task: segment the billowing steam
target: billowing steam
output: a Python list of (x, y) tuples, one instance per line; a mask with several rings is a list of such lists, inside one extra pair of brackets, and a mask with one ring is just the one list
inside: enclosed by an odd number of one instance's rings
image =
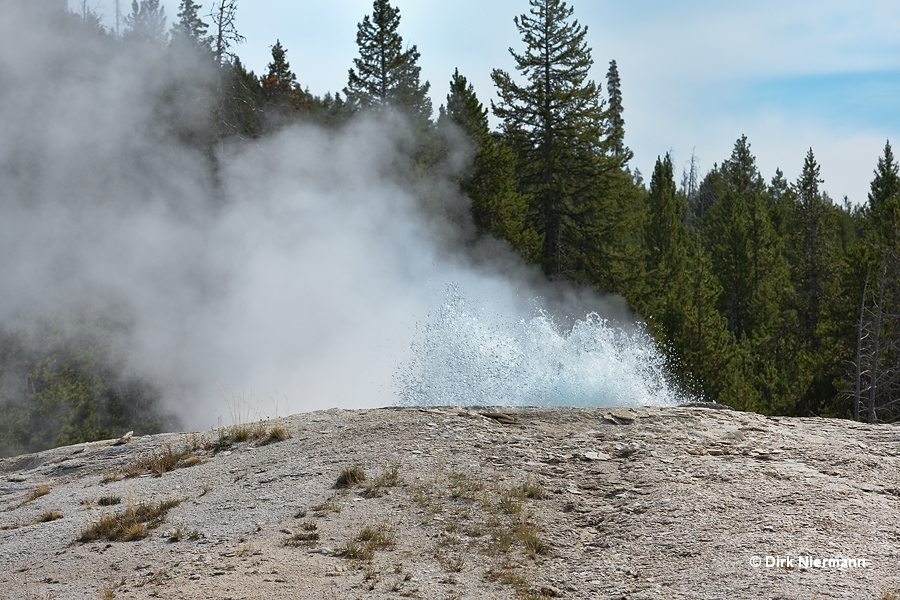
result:
[[(466, 206), (450, 181), (427, 181), (428, 194), (420, 194), (423, 183), (399, 166), (411, 134), (399, 120), (358, 120), (337, 131), (297, 125), (261, 139), (219, 148), (215, 173), (201, 148), (183, 141), (204, 132), (178, 130), (171, 123), (202, 122), (208, 106), (189, 91), (212, 83), (199, 62), (123, 45), (120, 52), (33, 8), (30, 3), (4, 3), (0, 13), (0, 323), (26, 323), (51, 315), (92, 315), (117, 324), (115, 346), (130, 370), (162, 389), (169, 409), (178, 411), (187, 427), (207, 427), (228, 411), (216, 386), (275, 400), (267, 411), (285, 413), (338, 406), (357, 407), (396, 404), (400, 385), (434, 374), (435, 365), (413, 359), (411, 345), (433, 343), (417, 336), (415, 325), (439, 314), (449, 282), (470, 300), (512, 321), (536, 317), (531, 300), (540, 295), (560, 314), (609, 313), (609, 305), (585, 293), (541, 286), (539, 275), (496, 241), (475, 242), (460, 217)], [(599, 354), (577, 367), (594, 370), (604, 359)], [(494, 388), (477, 405), (503, 398)], [(635, 345), (636, 352), (650, 352), (645, 339)]]

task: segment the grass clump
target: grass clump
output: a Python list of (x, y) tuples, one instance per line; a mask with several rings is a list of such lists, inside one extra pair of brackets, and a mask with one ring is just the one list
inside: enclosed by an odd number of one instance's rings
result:
[(450, 484), (451, 497), (455, 499), (463, 499), (471, 501), (475, 501), (479, 493), (484, 490), (484, 485), (482, 482), (472, 478), (471, 476), (461, 472), (453, 472), (448, 475), (448, 479)]
[(354, 540), (348, 542), (338, 550), (345, 558), (366, 561), (371, 561), (374, 557), (376, 550), (390, 549), (394, 547), (395, 535), (392, 529), (384, 524), (378, 524), (374, 526), (368, 526), (362, 529)]
[(402, 479), (399, 474), (399, 468), (396, 466), (392, 466), (381, 473), (372, 481), (365, 486), (365, 495), (371, 497), (375, 497), (383, 495), (383, 488), (396, 487), (402, 483)]
[(293, 534), (282, 543), (286, 546), (303, 546), (312, 547), (320, 540), (320, 534), (316, 531), (305, 531), (299, 532)]
[(18, 508), (34, 501), (44, 496), (49, 494), (51, 491), (51, 487), (46, 484), (42, 484), (35, 489), (19, 504), (14, 508)]
[(527, 554), (533, 558), (547, 553), (549, 549), (547, 545), (539, 538), (537, 529), (534, 525), (523, 523), (516, 529), (516, 536), (522, 543)]
[(360, 544), (353, 541), (348, 542), (338, 549), (338, 553), (344, 557), (352, 560), (371, 561), (374, 557), (374, 550), (365, 544)]
[(336, 481), (335, 486), (337, 488), (349, 488), (366, 480), (366, 475), (363, 469), (357, 466), (343, 468)]
[(391, 529), (386, 524), (379, 524), (374, 527), (364, 527), (357, 536), (357, 540), (366, 544), (374, 550), (388, 549), (394, 546), (395, 535)]
[(192, 454), (192, 448), (200, 442), (188, 440), (182, 448), (174, 448), (171, 443), (166, 444), (164, 448), (152, 450), (128, 463), (119, 469), (105, 471), (100, 483), (106, 483), (123, 479), (137, 477), (147, 474), (160, 476), (177, 468), (194, 466), (202, 462), (201, 458)]
[[(333, 498), (332, 498), (319, 504), (312, 506), (311, 509), (317, 516), (323, 516), (329, 512), (340, 513), (343, 507), (335, 502)], [(299, 511), (298, 515), (302, 512), (305, 517), (305, 511)]]
[(78, 538), (78, 542), (88, 542), (103, 539), (111, 541), (132, 541), (142, 539), (148, 535), (149, 530), (159, 526), (164, 520), (169, 510), (179, 505), (183, 501), (179, 499), (172, 499), (152, 503), (130, 506), (120, 513), (104, 515), (89, 525)]
[(260, 445), (282, 441), (292, 437), (287, 428), (280, 424), (268, 425), (268, 420), (249, 423), (241, 423), (226, 427), (220, 427), (217, 431), (217, 440), (209, 444), (209, 449), (215, 452), (226, 450), (236, 443), (255, 442)]
[(282, 441), (290, 438), (291, 436), (290, 432), (283, 426), (279, 424), (275, 424), (269, 429), (267, 434), (268, 442), (273, 442)]
[[(300, 524), (300, 528), (304, 531), (292, 534), (288, 539), (284, 540), (283, 544), (287, 546), (307, 546), (312, 547), (320, 538), (318, 531), (318, 527), (316, 523), (311, 521), (305, 521)], [(286, 529), (284, 532), (289, 533)]]
[(523, 508), (523, 504), (520, 498), (515, 495), (506, 495), (501, 498), (500, 503), (501, 508), (505, 514), (513, 516), (521, 515)]
[(544, 499), (547, 495), (545, 489), (537, 482), (530, 479), (524, 482), (521, 487), (521, 491), (524, 496), (531, 499)]
[(101, 497), (96, 501), (99, 506), (110, 506), (117, 505), (121, 503), (121, 496), (108, 495)]
[(201, 532), (197, 529), (187, 531), (183, 526), (179, 525), (171, 530), (166, 532), (165, 536), (170, 543), (174, 543), (179, 542), (185, 539), (192, 540), (199, 540), (202, 536)]
[(42, 523), (49, 522), (63, 518), (63, 515), (59, 511), (55, 510), (47, 510), (42, 513), (36, 520), (37, 523)]

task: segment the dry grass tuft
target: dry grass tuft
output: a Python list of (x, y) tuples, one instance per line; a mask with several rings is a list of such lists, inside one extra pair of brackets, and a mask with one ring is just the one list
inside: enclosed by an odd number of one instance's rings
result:
[(343, 468), (336, 481), (335, 488), (348, 488), (353, 486), (366, 480), (366, 475), (363, 469), (357, 466)]
[(177, 498), (153, 503), (130, 506), (120, 513), (103, 515), (83, 530), (77, 541), (88, 542), (103, 539), (111, 541), (132, 541), (144, 538), (148, 535), (149, 530), (159, 526), (164, 520), (169, 510), (179, 505), (183, 501)]
[(44, 484), (42, 484), (32, 491), (29, 495), (19, 506), (22, 506), (29, 503), (34, 501), (43, 496), (48, 495), (51, 491), (51, 486)]
[(395, 465), (385, 470), (372, 481), (365, 486), (365, 495), (371, 497), (377, 497), (383, 495), (383, 489), (385, 488), (398, 486), (402, 483), (402, 479), (399, 474), (399, 467)]
[(63, 518), (63, 515), (59, 511), (55, 510), (46, 510), (38, 517), (36, 522), (41, 523), (48, 522), (56, 520)]

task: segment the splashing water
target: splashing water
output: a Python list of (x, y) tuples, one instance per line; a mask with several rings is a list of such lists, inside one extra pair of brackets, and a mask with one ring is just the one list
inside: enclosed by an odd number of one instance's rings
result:
[(664, 358), (649, 335), (639, 327), (634, 334), (615, 327), (594, 312), (564, 331), (543, 309), (529, 319), (514, 320), (473, 307), (461, 296), (456, 286), (450, 285), (442, 307), (424, 327), (424, 339), (413, 344), (413, 357), (396, 375), (401, 404), (417, 406), (455, 405), (536, 406), (606, 406), (673, 405), (683, 400), (668, 382)]

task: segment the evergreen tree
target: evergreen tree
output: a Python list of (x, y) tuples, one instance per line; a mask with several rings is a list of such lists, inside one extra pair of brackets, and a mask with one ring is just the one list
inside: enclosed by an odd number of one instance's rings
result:
[(262, 78), (264, 91), (268, 95), (274, 96), (281, 95), (287, 95), (291, 93), (297, 84), (297, 79), (295, 74), (291, 71), (289, 63), (286, 58), (286, 51), (281, 44), (280, 40), (276, 40), (276, 44), (271, 47), (272, 62), (267, 65), (267, 74)]
[(890, 142), (886, 141), (884, 155), (879, 158), (868, 196), (868, 210), (871, 217), (872, 229), (879, 244), (890, 246), (895, 250), (900, 250), (900, 167), (894, 158)]
[(332, 94), (328, 91), (323, 98), (315, 97), (311, 99), (310, 111), (316, 120), (323, 125), (331, 127), (337, 126), (343, 123), (351, 114), (350, 109), (345, 101), (339, 93)]
[(895, 399), (900, 396), (900, 291), (900, 173), (889, 142), (886, 142), (883, 156), (878, 159), (868, 196), (869, 204), (863, 212), (861, 221), (862, 241), (851, 250), (847, 263), (845, 288), (857, 308), (857, 320), (853, 338), (854, 366), (850, 388), (854, 406), (854, 417), (865, 417), (868, 422), (896, 420), (900, 415)]
[(797, 259), (793, 261), (795, 286), (801, 296), (801, 305), (797, 308), (805, 344), (815, 350), (822, 344), (820, 326), (824, 304), (834, 297), (833, 280), (835, 261), (833, 237), (835, 229), (827, 204), (819, 191), (820, 177), (820, 169), (811, 148), (805, 159), (802, 173), (795, 186), (797, 202), (795, 230), (791, 246), (796, 254)]
[(801, 175), (791, 189), (792, 207), (787, 220), (786, 253), (791, 269), (792, 292), (786, 307), (791, 317), (781, 337), (787, 350), (783, 367), (785, 383), (794, 405), (792, 411), (796, 414), (822, 414), (830, 410), (838, 393), (834, 382), (839, 379), (844, 368), (841, 364), (835, 320), (844, 309), (839, 306), (835, 299), (838, 294), (839, 258), (837, 251), (839, 230), (839, 212), (825, 193), (820, 192), (820, 168), (811, 149), (807, 153)]
[(685, 227), (687, 198), (676, 190), (671, 156), (667, 154), (665, 158), (657, 160), (651, 180), (647, 198), (649, 216), (645, 227), (647, 290), (636, 303), (668, 356), (669, 368), (685, 388), (700, 396), (721, 399), (733, 396), (735, 383), (722, 375), (734, 372), (738, 363), (734, 340), (721, 316), (715, 309), (715, 300), (721, 290), (711, 272), (710, 260), (701, 246), (692, 244), (690, 230)]
[(439, 128), (443, 130), (445, 121), (450, 121), (463, 131), (473, 146), (474, 153), (471, 171), (465, 174), (461, 182), (461, 189), (471, 200), (470, 210), (474, 222), (480, 233), (492, 234), (508, 242), (520, 251), (526, 261), (534, 261), (538, 258), (539, 240), (535, 231), (525, 226), (529, 199), (518, 191), (518, 180), (516, 176), (516, 156), (506, 142), (490, 133), (487, 111), (477, 97), (473, 87), (456, 69), (452, 78), (446, 106), (440, 108)]
[(424, 121), (430, 120), (432, 111), (431, 102), (427, 95), (430, 86), (430, 82), (420, 83), (419, 53), (415, 45), (404, 50), (402, 38), (397, 31), (400, 20), (400, 9), (392, 7), (387, 0), (375, 0), (372, 15), (366, 15), (358, 27), (357, 40), (360, 56), (354, 60), (355, 67), (349, 70), (348, 86), (343, 90), (348, 102), (359, 109), (399, 109)]
[(770, 217), (775, 232), (778, 237), (782, 239), (786, 239), (788, 235), (792, 210), (795, 201), (795, 197), (790, 185), (780, 168), (778, 168), (768, 187), (768, 195), (771, 208), (770, 211)]
[(268, 104), (283, 114), (290, 112), (308, 112), (311, 107), (306, 94), (298, 85), (296, 76), (292, 71), (286, 57), (286, 51), (278, 39), (275, 45), (271, 47), (272, 61), (267, 66), (267, 74), (261, 78), (263, 97)]
[(123, 37), (129, 40), (160, 45), (164, 44), (166, 40), (166, 20), (164, 7), (160, 5), (159, 0), (132, 0), (132, 13), (125, 17), (126, 30)]
[(476, 147), (482, 144), (491, 137), (488, 119), (488, 111), (478, 99), (472, 86), (456, 68), (450, 82), (450, 92), (447, 97), (446, 108), (441, 105), (440, 114), (448, 118), (463, 130)]
[(685, 197), (677, 193), (671, 156), (667, 153), (664, 159), (657, 159), (651, 179), (647, 200), (649, 214), (644, 237), (647, 248), (646, 257), (646, 271), (649, 291), (645, 296), (643, 314), (651, 319), (652, 325), (667, 339), (672, 339), (680, 332), (688, 298), (688, 291), (684, 286), (683, 276), (687, 266), (687, 233), (683, 224), (686, 211)]
[(82, 0), (78, 11), (75, 13), (85, 27), (90, 31), (105, 36), (109, 34), (108, 30), (102, 25), (102, 15), (98, 14), (95, 9), (88, 6), (87, 0)]
[(728, 319), (729, 327), (739, 340), (743, 335), (762, 340), (774, 334), (779, 324), (782, 296), (788, 285), (788, 273), (779, 242), (771, 224), (769, 208), (765, 197), (766, 187), (757, 167), (745, 135), (736, 142), (731, 158), (722, 165), (717, 183), (717, 202), (710, 208), (704, 228), (711, 242), (710, 249), (714, 259), (715, 274), (724, 287), (719, 309)]
[(609, 144), (610, 150), (615, 157), (624, 156), (628, 151), (624, 144), (625, 135), (621, 86), (619, 74), (615, 60), (611, 60), (607, 74), (607, 92), (609, 100), (607, 112), (607, 117), (609, 136)]
[[(609, 145), (604, 136), (604, 105), (598, 86), (587, 77), (593, 62), (585, 40), (587, 29), (571, 18), (574, 10), (560, 0), (530, 0), (531, 10), (514, 21), (527, 47), (522, 55), (510, 49), (518, 70), (527, 82), (523, 85), (516, 83), (507, 72), (497, 69), (491, 73), (500, 101), (492, 105), (493, 113), (503, 121), (504, 134), (518, 154), (522, 190), (533, 197), (530, 223), (543, 238), (542, 263), (548, 275), (588, 280), (608, 289), (617, 285), (618, 275), (607, 270), (613, 247), (626, 241), (627, 236), (619, 228), (625, 221), (617, 210), (628, 206), (635, 198), (615, 198), (623, 189), (633, 185), (630, 175), (612, 172), (622, 166), (605, 160)], [(607, 253), (599, 247), (605, 242)]]
[(224, 135), (229, 134), (244, 137), (256, 137), (261, 133), (262, 129), (260, 114), (263, 101), (263, 92), (260, 80), (253, 71), (246, 70), (239, 58), (235, 56), (233, 61), (220, 68), (222, 76), (222, 96), (223, 100), (220, 113), (220, 133)]
[(172, 25), (171, 34), (171, 45), (181, 45), (199, 48), (207, 52), (211, 51), (211, 41), (208, 35), (208, 25), (198, 15), (200, 6), (192, 0), (181, 0), (177, 15), (178, 21)]

